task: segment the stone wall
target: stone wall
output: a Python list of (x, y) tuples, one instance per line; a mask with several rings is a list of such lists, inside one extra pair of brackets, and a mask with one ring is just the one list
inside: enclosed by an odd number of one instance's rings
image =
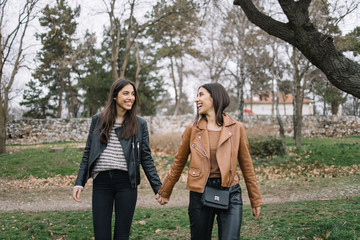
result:
[[(90, 124), (91, 119), (22, 119), (18, 120), (9, 121), (7, 125), (7, 144), (34, 144), (48, 142), (62, 142), (66, 141), (85, 142)], [(335, 137), (360, 135), (360, 118), (351, 116), (303, 116), (303, 137)], [(187, 125), (193, 121), (194, 115), (183, 115), (178, 117), (168, 116), (144, 117), (147, 121), (150, 134), (162, 134), (170, 132), (183, 132)], [(276, 118), (271, 116), (259, 115), (246, 115), (243, 120), (249, 136), (258, 135), (278, 135), (278, 131), (279, 127)], [(292, 116), (283, 116), (282, 119), (284, 126), (286, 136), (293, 136), (292, 121)]]

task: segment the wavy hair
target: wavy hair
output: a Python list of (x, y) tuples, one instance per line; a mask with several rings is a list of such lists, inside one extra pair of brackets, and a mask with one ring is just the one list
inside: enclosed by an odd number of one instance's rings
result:
[(121, 77), (120, 79), (116, 80), (112, 85), (109, 93), (107, 102), (100, 116), (100, 125), (101, 130), (100, 135), (100, 141), (104, 143), (108, 142), (111, 130), (115, 122), (116, 117), (117, 113), (116, 108), (116, 101), (114, 100), (117, 96), (121, 89), (130, 84), (133, 86), (135, 94), (135, 100), (131, 109), (131, 110), (126, 111), (122, 125), (122, 129), (123, 129), (121, 137), (123, 139), (128, 139), (137, 134), (138, 126), (137, 118), (136, 113), (137, 113), (138, 97), (136, 89), (134, 84), (130, 81)]
[[(205, 84), (200, 86), (198, 89), (202, 88), (206, 89), (209, 93), (213, 100), (213, 103), (216, 116), (216, 122), (218, 126), (222, 126), (223, 124), (223, 114), (225, 109), (229, 106), (230, 102), (230, 98), (227, 92), (223, 86), (221, 84), (217, 83), (207, 83)], [(205, 118), (205, 115), (200, 115), (198, 111), (195, 119), (195, 123), (197, 123), (200, 119), (201, 118)]]

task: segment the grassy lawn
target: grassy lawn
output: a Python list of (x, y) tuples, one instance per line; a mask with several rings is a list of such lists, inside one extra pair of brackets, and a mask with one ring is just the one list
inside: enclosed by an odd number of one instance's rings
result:
[[(13, 179), (21, 179), (26, 178), (31, 175), (37, 178), (43, 178), (52, 177), (56, 175), (66, 175), (77, 174), (78, 168), (81, 161), (82, 152), (77, 150), (72, 144), (64, 144), (51, 145), (45, 144), (35, 148), (26, 148), (20, 151), (16, 151), (13, 153), (0, 155), (0, 178)], [(254, 158), (254, 167), (278, 166), (290, 168), (297, 165), (306, 166), (310, 165), (319, 167), (328, 166), (351, 166), (355, 164), (360, 164), (360, 137), (356, 137), (333, 138), (320, 138), (302, 139), (303, 145), (299, 148), (295, 148), (294, 140), (290, 138), (284, 139), (288, 150), (288, 154), (284, 156), (278, 156), (259, 158)], [(154, 156), (156, 166), (170, 168), (174, 156), (166, 157), (160, 157)], [(64, 152), (50, 152), (50, 147), (59, 146), (66, 148)]]
[(254, 166), (264, 167), (271, 166), (285, 166), (290, 164), (305, 165), (313, 164), (317, 166), (325, 165), (326, 166), (351, 166), (355, 164), (360, 164), (360, 136), (352, 136), (354, 137), (334, 138), (306, 138), (302, 139), (302, 146), (296, 149), (294, 139), (290, 138), (284, 139), (288, 150), (288, 154), (284, 156), (278, 156), (259, 158), (254, 158)]
[[(346, 199), (322, 201), (306, 201), (278, 204), (268, 204), (263, 207), (261, 218), (257, 221), (252, 220), (249, 206), (245, 206), (241, 235), (241, 239), (342, 239), (360, 239), (360, 197)], [(92, 239), (92, 220), (90, 211), (77, 211), (57, 212), (38, 212), (34, 213), (16, 212), (0, 213), (0, 239)], [(158, 209), (136, 208), (132, 229), (131, 239), (189, 239), (189, 225), (186, 207), (164, 208)], [(217, 239), (216, 224), (212, 235)]]
[[(21, 179), (29, 177), (31, 175), (37, 178), (45, 178), (52, 177), (56, 175), (60, 175), (64, 176), (74, 174), (78, 171), (82, 156), (82, 152), (77, 150), (76, 147), (71, 144), (60, 144), (52, 145), (44, 144), (39, 147), (28, 148), (9, 154), (4, 154), (0, 155), (0, 178), (15, 179)], [(64, 152), (50, 152), (51, 147), (64, 147)]]

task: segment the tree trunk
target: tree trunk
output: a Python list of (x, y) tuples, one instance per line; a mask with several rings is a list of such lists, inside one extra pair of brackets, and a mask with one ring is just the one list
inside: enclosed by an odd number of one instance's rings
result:
[(113, 80), (114, 81), (118, 80), (118, 72), (117, 74), (118, 68), (118, 64), (117, 59), (118, 61), (119, 48), (121, 28), (120, 20), (116, 18), (114, 14), (116, 0), (112, 0), (110, 4), (110, 8), (108, 11), (109, 18), (110, 22), (111, 45), (111, 58), (110, 62), (111, 68), (111, 72)]
[(176, 60), (175, 60), (178, 72), (179, 79), (178, 84), (178, 93), (179, 91), (178, 98), (178, 110), (177, 114), (182, 113), (183, 109), (182, 104), (184, 98), (183, 87), (183, 59), (184, 58), (180, 57), (180, 64), (178, 64)]
[(239, 75), (240, 77), (233, 76), (237, 79), (237, 92), (239, 104), (239, 112), (238, 119), (241, 123), (243, 121), (244, 117), (244, 88), (245, 80), (244, 67), (242, 63), (243, 62), (238, 61), (238, 70), (240, 74)]
[(332, 115), (337, 115), (339, 108), (339, 104), (337, 103), (332, 102), (331, 105), (331, 109)]
[(71, 111), (69, 111), (71, 115), (70, 116), (75, 118), (76, 116), (77, 118), (77, 100), (75, 95), (74, 90), (71, 84), (71, 80), (69, 78), (68, 80), (68, 90), (70, 94), (70, 103), (69, 110)]
[(171, 70), (170, 72), (173, 83), (174, 90), (175, 94), (175, 109), (173, 115), (176, 116), (178, 115), (179, 107), (179, 98), (178, 93), (176, 80), (175, 76), (174, 67), (173, 59), (174, 58), (170, 57), (170, 66)]
[(250, 21), (268, 33), (285, 41), (291, 44), (301, 51), (308, 60), (322, 71), (331, 83), (338, 88), (359, 98), (360, 96), (360, 64), (349, 59), (336, 49), (332, 37), (321, 33), (316, 29), (314, 25), (310, 20), (308, 13), (308, 9), (311, 2), (310, 0), (305, 1), (285, 0), (278, 0), (283, 11), (286, 15), (289, 22), (285, 23), (276, 20), (264, 14), (254, 5), (252, 0), (235, 0), (234, 4), (240, 6), (248, 17)]
[(6, 114), (7, 116), (7, 112), (4, 108), (2, 104), (4, 103), (0, 100), (0, 136), (0, 154), (6, 153), (6, 127), (7, 119)]
[(296, 79), (296, 97), (295, 95), (296, 106), (295, 111), (296, 109), (296, 125), (295, 142), (297, 147), (299, 147), (301, 146), (302, 128), (302, 99), (303, 99), (301, 95), (301, 79), (297, 78), (299, 79)]
[(137, 42), (136, 43), (136, 67), (137, 65), (135, 76), (135, 85), (136, 89), (138, 89), (140, 82), (139, 74), (140, 74), (141, 69), (141, 65), (139, 55), (139, 46)]
[(127, 66), (130, 53), (131, 43), (132, 25), (133, 20), (133, 16), (135, 0), (133, 0), (131, 4), (130, 10), (130, 14), (128, 26), (127, 33), (126, 42), (125, 53), (123, 61), (122, 68), (121, 66), (120, 78), (124, 78), (125, 76), (126, 68)]
[(274, 84), (274, 75), (273, 73), (273, 77), (271, 81), (271, 115), (274, 116), (275, 114), (275, 99)]
[(299, 66), (299, 64), (297, 60), (297, 51), (295, 47), (293, 47), (293, 50), (291, 60), (294, 70), (293, 76), (294, 84), (294, 133), (295, 143), (297, 147), (301, 147), (302, 127), (302, 110), (304, 95), (304, 90), (306, 85), (306, 81), (304, 80), (303, 88), (301, 85), (301, 80), (302, 80), (310, 65), (309, 61), (304, 67), (300, 73)]
[(275, 106), (276, 116), (279, 126), (279, 134), (281, 138), (285, 138), (285, 132), (283, 124), (280, 113), (279, 108), (279, 91), (278, 86), (276, 90), (275, 102)]
[(58, 107), (56, 116), (57, 118), (61, 118), (62, 108), (63, 97), (64, 89), (64, 83), (62, 77), (60, 77), (60, 87), (58, 96), (59, 98), (58, 103)]

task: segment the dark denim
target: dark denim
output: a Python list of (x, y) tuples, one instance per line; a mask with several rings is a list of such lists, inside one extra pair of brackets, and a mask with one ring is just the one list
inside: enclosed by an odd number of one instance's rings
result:
[(93, 183), (93, 194), (92, 201), (93, 223), (95, 240), (111, 240), (112, 230), (112, 215), (115, 202), (115, 218), (114, 235), (113, 239), (129, 239), (130, 230), (137, 199), (137, 188), (133, 188), (130, 183), (128, 173), (120, 170), (113, 170), (109, 171), (100, 172), (95, 179)]
[(217, 216), (218, 230), (219, 239), (223, 240), (240, 239), (240, 232), (242, 220), (242, 206), (243, 206), (241, 194), (241, 188), (238, 184), (229, 188), (221, 187), (221, 178), (213, 178), (208, 180), (206, 185), (220, 189), (229, 189), (230, 193), (229, 206), (228, 210), (224, 210), (203, 206), (201, 199), (202, 195), (203, 194), (191, 191), (190, 194), (190, 199), (188, 211), (190, 221), (191, 239), (196, 240), (210, 240), (211, 238), (212, 231), (215, 215)]

